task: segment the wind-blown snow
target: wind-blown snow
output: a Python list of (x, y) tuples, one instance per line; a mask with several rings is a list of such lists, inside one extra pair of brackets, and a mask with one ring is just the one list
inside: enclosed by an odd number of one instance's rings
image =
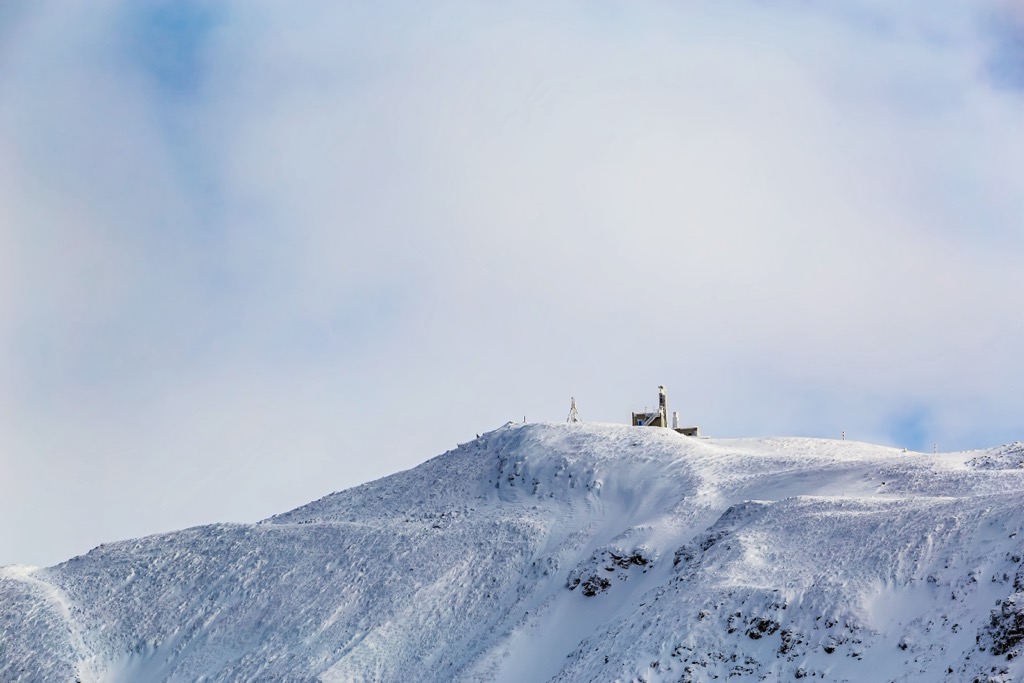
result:
[(505, 426), (406, 472), (339, 493), (254, 525), (214, 525), (105, 545), (53, 568), (0, 567), (0, 681), (452, 681), (743, 681), (800, 679), (838, 681), (1021, 681), (1024, 628), (1024, 466), (1024, 448), (1019, 443), (987, 451), (934, 455), (851, 442), (797, 438), (701, 441), (659, 428), (538, 424)]

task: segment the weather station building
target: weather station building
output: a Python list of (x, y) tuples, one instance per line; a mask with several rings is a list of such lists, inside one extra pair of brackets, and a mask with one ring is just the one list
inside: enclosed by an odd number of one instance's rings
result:
[[(631, 412), (631, 426), (669, 428), (667, 405), (667, 391), (664, 385), (660, 385), (658, 409), (654, 412)], [(679, 412), (673, 412), (672, 429), (678, 433), (688, 436), (700, 436), (699, 427), (679, 427)]]

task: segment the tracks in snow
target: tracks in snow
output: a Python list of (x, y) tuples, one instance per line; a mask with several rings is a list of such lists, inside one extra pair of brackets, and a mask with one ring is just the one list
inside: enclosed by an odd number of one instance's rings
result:
[(69, 640), (78, 660), (77, 668), (79, 683), (99, 683), (99, 678), (93, 669), (92, 664), (95, 660), (94, 654), (86, 644), (82, 630), (74, 617), (74, 604), (62, 589), (37, 575), (46, 571), (39, 568), (22, 565), (13, 565), (0, 568), (0, 575), (27, 585), (35, 592), (41, 595), (56, 611), (61, 616), (68, 628)]

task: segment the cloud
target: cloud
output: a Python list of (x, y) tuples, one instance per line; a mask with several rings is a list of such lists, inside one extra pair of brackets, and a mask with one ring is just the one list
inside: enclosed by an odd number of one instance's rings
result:
[[(1003, 40), (974, 5), (949, 1), (923, 8), (870, 2), (778, 5), (530, 3), (507, 7), (445, 2), (431, 7), (164, 3), (138, 8), (112, 0), (87, 12), (67, 2), (23, 6), (0, 51), (0, 338), (8, 507), (32, 506), (39, 521), (3, 544), (14, 560), (52, 562), (98, 541), (213, 520), (258, 518), (342, 487), (406, 467), (510, 418), (562, 419), (574, 394), (586, 419), (621, 421), (663, 382), (686, 419), (717, 435), (793, 433), (861, 438), (917, 447), (977, 447), (1019, 437), (1017, 343), (1024, 321), (1015, 306), (1024, 204), (1015, 176), (1024, 154), (1019, 92), (991, 74)], [(68, 506), (85, 494), (103, 499), (102, 513), (68, 519)]]

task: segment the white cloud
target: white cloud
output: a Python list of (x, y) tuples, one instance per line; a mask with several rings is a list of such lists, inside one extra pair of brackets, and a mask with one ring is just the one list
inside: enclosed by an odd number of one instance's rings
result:
[[(34, 7), (32, 29), (0, 56), (0, 194), (1, 283), (0, 339), (8, 372), (6, 450), (20, 493), (7, 503), (60, 511), (80, 488), (102, 492), (107, 519), (80, 518), (60, 543), (32, 540), (51, 533), (60, 513), (4, 546), (52, 562), (72, 544), (217, 519), (257, 516), (416, 462), (509, 418), (562, 419), (574, 393), (586, 418), (620, 421), (663, 381), (685, 417), (720, 435), (793, 432), (899, 441), (916, 428), (947, 447), (987, 445), (1020, 429), (1015, 361), (1023, 317), (1015, 308), (1024, 203), (1015, 178), (1024, 156), (1020, 93), (994, 85), (985, 67), (994, 44), (971, 4), (948, 2), (922, 10), (879, 3), (777, 7), (694, 3), (616, 7), (573, 4), (501, 7), (449, 4), (413, 9), (226, 3), (186, 41), (192, 72), (166, 72), (168, 57), (133, 59), (124, 35), (134, 17), (115, 2), (90, 13)], [(173, 50), (172, 30), (159, 43)]]

